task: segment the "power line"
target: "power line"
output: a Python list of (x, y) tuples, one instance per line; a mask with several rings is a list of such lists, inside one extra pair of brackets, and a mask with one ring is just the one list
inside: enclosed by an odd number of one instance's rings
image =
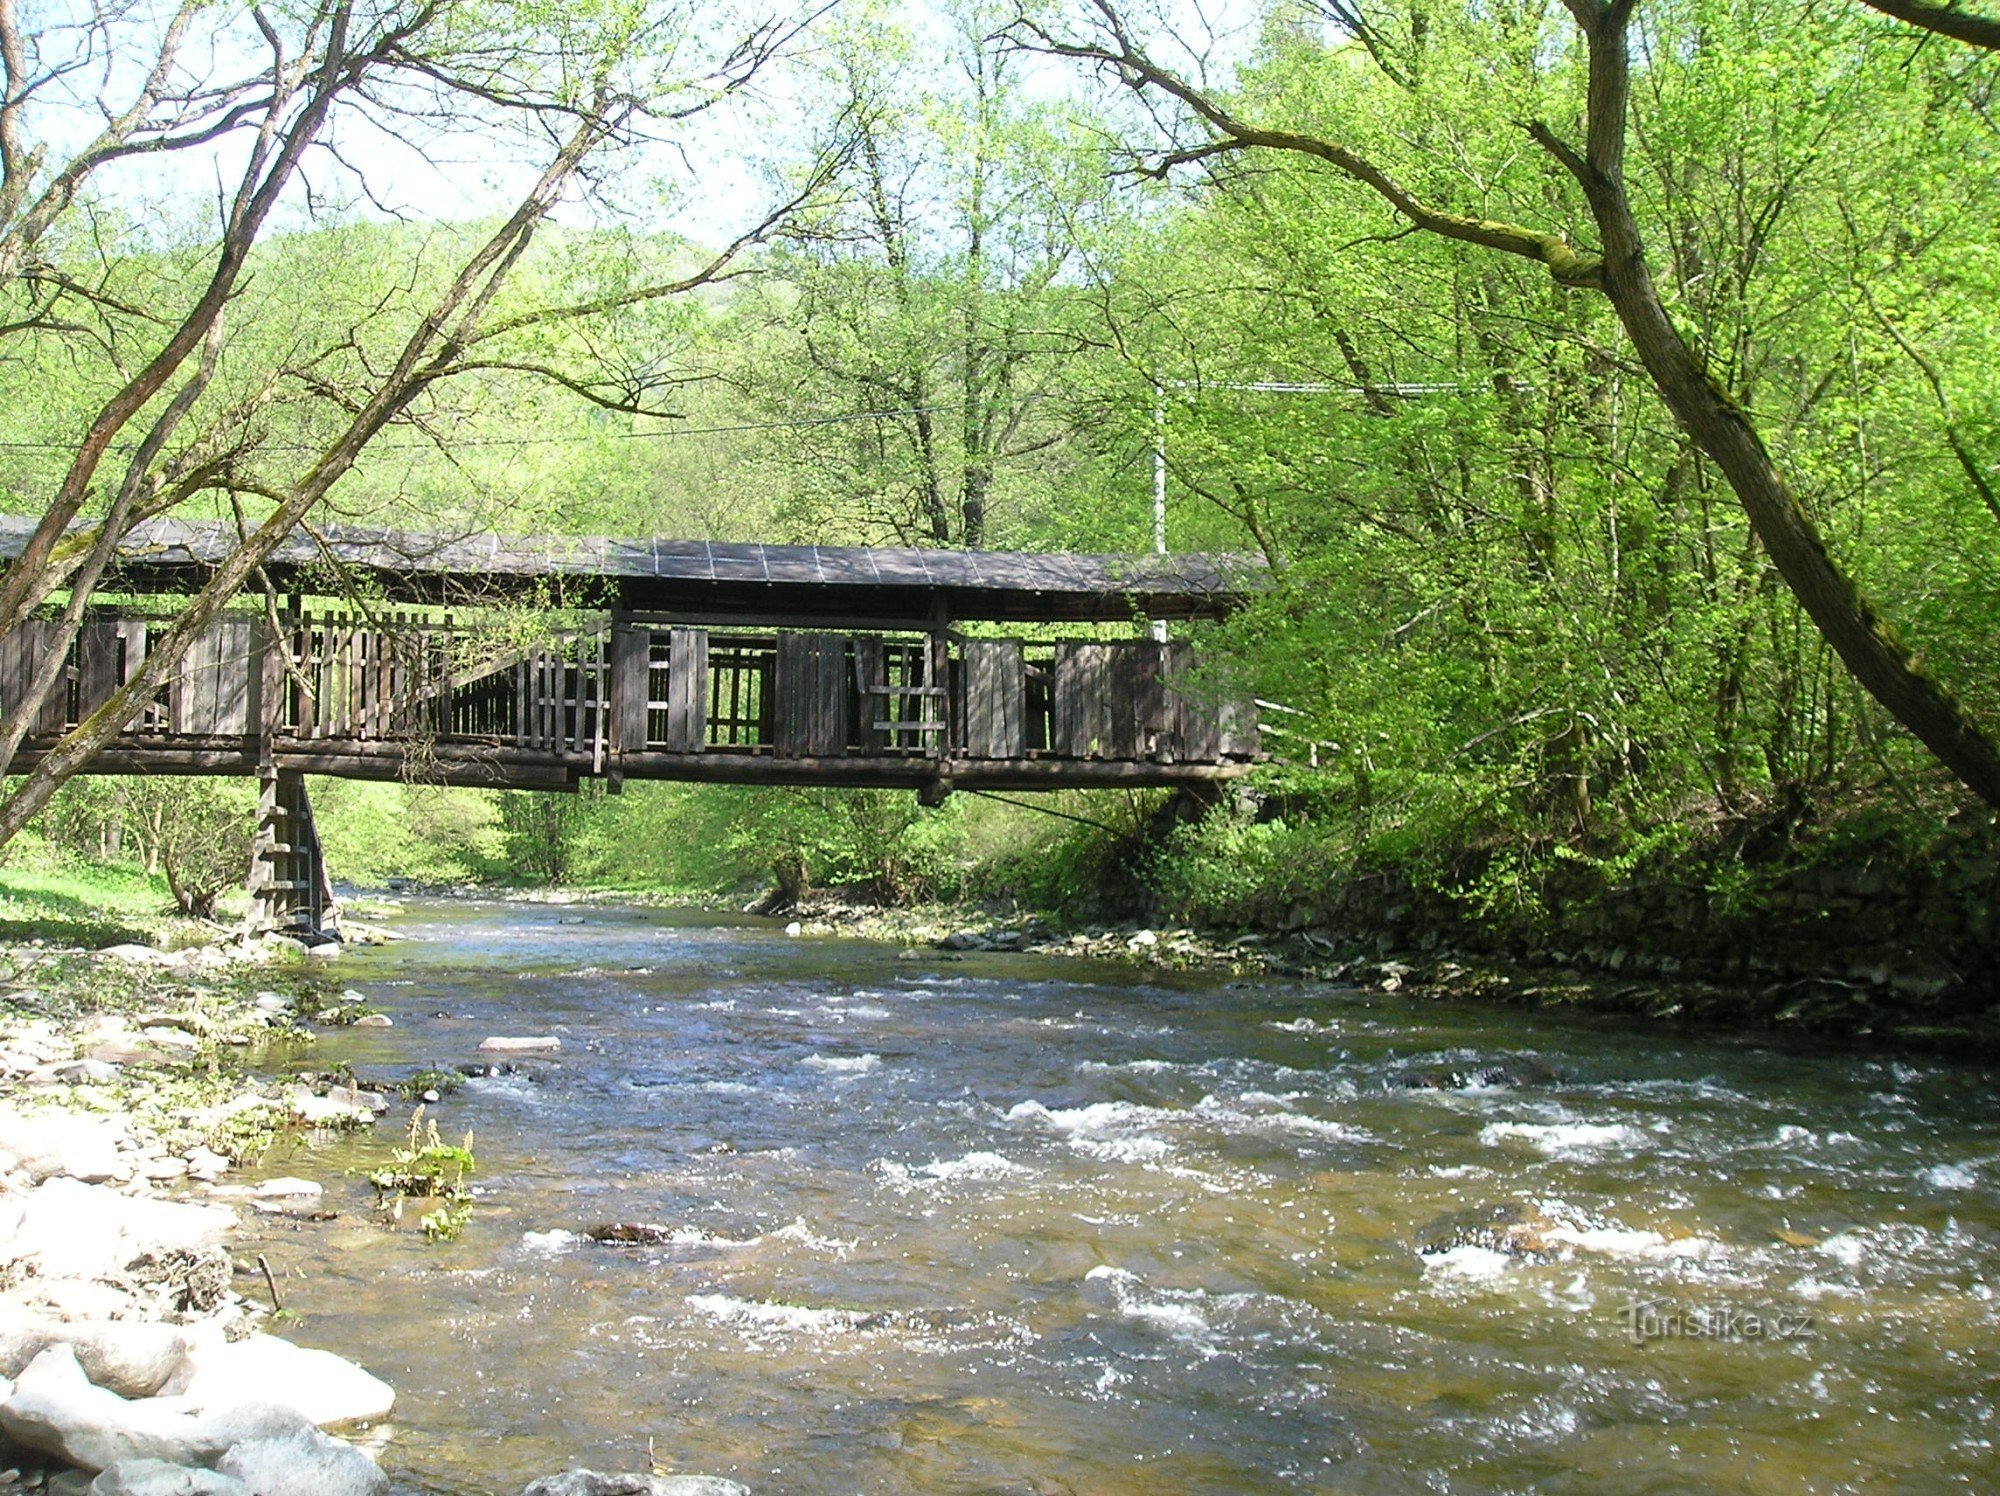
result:
[[(947, 404), (814, 417), (805, 417), (702, 427), (667, 425), (655, 430), (636, 430), (515, 437), (455, 437), (436, 442), (412, 441), (371, 443), (370, 450), (429, 450), (444, 443), (456, 447), (518, 447), (535, 445), (731, 434), (782, 429), (797, 429), (891, 419), (924, 414), (947, 414), (958, 408)], [(0, 450), (72, 451), (76, 442), (0, 440)], [(319, 452), (321, 446), (296, 443), (260, 443), (258, 451)], [(1030, 393), (1020, 397), (1025, 400), (1050, 400), (1058, 397), (1048, 393)], [(123, 452), (134, 451), (134, 444), (116, 444), (109, 450)]]

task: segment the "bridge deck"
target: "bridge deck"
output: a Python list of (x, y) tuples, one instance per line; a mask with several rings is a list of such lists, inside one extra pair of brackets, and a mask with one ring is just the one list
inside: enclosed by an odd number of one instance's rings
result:
[[(257, 774), (263, 791), (250, 881), (255, 922), (318, 930), (331, 898), (302, 774), (508, 788), (567, 789), (596, 777), (615, 790), (627, 779), (911, 787), (930, 800), (962, 788), (1184, 785), (1239, 775), (1259, 754), (1249, 705), (1204, 691), (1186, 641), (976, 637), (957, 626), (967, 620), (1055, 624), (1221, 616), (1240, 605), (1262, 569), (1242, 556), (1109, 557), (418, 535), (336, 529), (292, 538), (265, 569), (284, 608), (226, 614), (203, 630), (155, 698), (137, 707), (89, 773)], [(92, 610), (66, 649), (56, 689), (31, 704), (31, 680), (63, 635), (54, 619), (33, 618), (0, 639), (0, 713), (35, 713), (15, 769), (26, 769), (133, 680), (164, 617), (138, 608)], [(237, 541), (225, 526), (152, 522), (121, 543), (104, 590), (157, 597), (196, 590)], [(0, 517), (0, 558), (19, 555), (30, 524)], [(364, 595), (377, 603), (312, 610), (311, 597)]]
[[(1194, 686), (1186, 641), (976, 638), (949, 633), (713, 629), (613, 613), (524, 643), (446, 618), (303, 611), (287, 618), (280, 638), (256, 615), (230, 615), (208, 626), (168, 685), (91, 766), (95, 773), (254, 774), (260, 766), (337, 776), (499, 787), (564, 788), (591, 777), (759, 783), (1044, 788), (1095, 785), (1171, 785), (1238, 774), (1258, 754), (1254, 718), (1239, 702), (1210, 700)], [(151, 619), (106, 611), (92, 616), (72, 646), (64, 686), (44, 704), (20, 761), (23, 767), (107, 701), (144, 659)], [(0, 644), (0, 710), (17, 709), (54, 623), (33, 619)]]

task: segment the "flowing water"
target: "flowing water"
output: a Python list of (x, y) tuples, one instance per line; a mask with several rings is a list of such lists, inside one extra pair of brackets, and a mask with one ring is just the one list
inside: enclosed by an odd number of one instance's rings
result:
[[(271, 1163), (325, 1180), (337, 1221), (259, 1219), (250, 1248), (268, 1255), (301, 1339), (353, 1357), (396, 1384), (401, 1403), (383, 1459), (409, 1489), (507, 1491), (569, 1464), (727, 1474), (760, 1492), (1908, 1491), (1999, 1488), (2000, 1106), (1988, 1072), (1934, 1062), (1823, 1055), (1470, 1005), (1422, 1003), (1276, 979), (1185, 977), (1007, 954), (899, 961), (894, 949), (660, 911), (418, 902), (398, 922), (413, 941), (346, 957), (338, 973), (394, 1017), (395, 1028), (327, 1034), (310, 1060), (383, 1076), (470, 1061), (486, 1035), (557, 1033), (563, 1050), (528, 1073), (477, 1080), (433, 1109), (448, 1137), (474, 1132), (482, 1197), (462, 1238), (442, 1246), (376, 1225), (360, 1170), (383, 1161), (405, 1106), (373, 1133)], [(1527, 1084), (1404, 1089), (1410, 1067), (1460, 1071), (1531, 1054), (1556, 1074)], [(667, 1227), (656, 1246), (600, 1246), (578, 1234), (611, 1221)]]

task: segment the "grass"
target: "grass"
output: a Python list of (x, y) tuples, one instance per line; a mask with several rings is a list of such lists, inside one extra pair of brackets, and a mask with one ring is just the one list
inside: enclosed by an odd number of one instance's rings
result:
[(54, 944), (98, 947), (127, 942), (150, 944), (179, 923), (163, 878), (149, 878), (134, 867), (111, 864), (27, 866), (0, 866), (0, 943), (39, 940)]

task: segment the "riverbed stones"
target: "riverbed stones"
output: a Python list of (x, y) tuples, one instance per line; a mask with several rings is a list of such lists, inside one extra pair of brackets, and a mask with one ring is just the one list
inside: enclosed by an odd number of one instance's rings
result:
[(390, 1385), (337, 1355), (259, 1333), (231, 1342), (205, 1327), (192, 1341), (180, 1369), (164, 1389), (192, 1413), (214, 1413), (243, 1403), (268, 1402), (293, 1411), (311, 1423), (324, 1427), (380, 1420), (391, 1411), (396, 1396)]
[(205, 1147), (195, 1147), (184, 1156), (190, 1177), (200, 1182), (213, 1182), (223, 1177), (231, 1167), (230, 1160), (223, 1155)]
[(25, 1193), (0, 1199), (0, 1262), (17, 1272), (82, 1279), (111, 1278), (143, 1257), (163, 1259), (174, 1253), (198, 1253), (215, 1247), (237, 1219), (233, 1212), (221, 1207), (130, 1196), (104, 1186), (56, 1177)]
[(16, 1310), (0, 1309), (0, 1373), (18, 1377), (50, 1344), (68, 1345), (92, 1384), (127, 1398), (149, 1397), (159, 1392), (181, 1367), (189, 1347), (186, 1335), (175, 1326), (135, 1321), (65, 1321)]
[(1524, 1202), (1506, 1201), (1459, 1210), (1438, 1217), (1416, 1230), (1415, 1243), (1419, 1255), (1436, 1256), (1464, 1247), (1475, 1247), (1505, 1255), (1540, 1259), (1562, 1255), (1562, 1245), (1550, 1237), (1557, 1223)]
[(561, 1038), (551, 1035), (538, 1036), (491, 1036), (482, 1041), (478, 1048), (480, 1053), (499, 1054), (519, 1054), (555, 1052), (561, 1049)]
[(369, 1013), (356, 1018), (352, 1026), (356, 1028), (375, 1028), (380, 1029), (393, 1027), (393, 1020), (389, 1015), (378, 1013)]
[(100, 949), (97, 954), (102, 958), (124, 964), (154, 966), (165, 964), (170, 958), (168, 954), (151, 947), (132, 943), (122, 943)]
[(584, 1469), (575, 1469), (537, 1480), (524, 1489), (522, 1496), (751, 1496), (749, 1488), (729, 1479), (707, 1475), (663, 1476), (633, 1473), (607, 1474)]
[(86, 1058), (54, 1066), (52, 1073), (55, 1080), (64, 1085), (107, 1084), (115, 1083), (120, 1077), (118, 1068), (109, 1062), (93, 1058)]
[(1393, 1073), (1389, 1084), (1401, 1089), (1424, 1090), (1455, 1090), (1475, 1087), (1486, 1088), (1504, 1087), (1519, 1088), (1556, 1083), (1559, 1077), (1554, 1069), (1538, 1058), (1531, 1056), (1508, 1056), (1498, 1060), (1409, 1068)]
[(238, 1442), (216, 1462), (217, 1472), (235, 1479), (257, 1496), (381, 1496), (389, 1490), (389, 1479), (370, 1456), (363, 1451), (311, 1428)]
[(0, 1409), (0, 1428), (17, 1444), (86, 1470), (100, 1471), (127, 1459), (152, 1459), (183, 1466), (209, 1465), (242, 1441), (295, 1433), (309, 1428), (297, 1413), (265, 1404), (234, 1407), (217, 1416), (196, 1416), (171, 1398), (127, 1399), (91, 1383), (73, 1351), (66, 1345), (53, 1345), (39, 1353), (13, 1384)]
[(121, 1460), (95, 1476), (88, 1488), (88, 1496), (255, 1496), (250, 1487), (234, 1477), (204, 1468), (183, 1466), (156, 1459)]
[(100, 1118), (53, 1111), (0, 1114), (0, 1154), (10, 1155), (21, 1170), (37, 1183), (60, 1177), (92, 1183), (130, 1179), (133, 1169), (123, 1150), (131, 1141), (122, 1122), (114, 1118)]
[(286, 1105), (292, 1115), (309, 1126), (342, 1129), (371, 1125), (377, 1116), (388, 1107), (386, 1097), (352, 1088), (336, 1088), (324, 1096), (315, 1095), (308, 1086), (294, 1086), (287, 1094)]

